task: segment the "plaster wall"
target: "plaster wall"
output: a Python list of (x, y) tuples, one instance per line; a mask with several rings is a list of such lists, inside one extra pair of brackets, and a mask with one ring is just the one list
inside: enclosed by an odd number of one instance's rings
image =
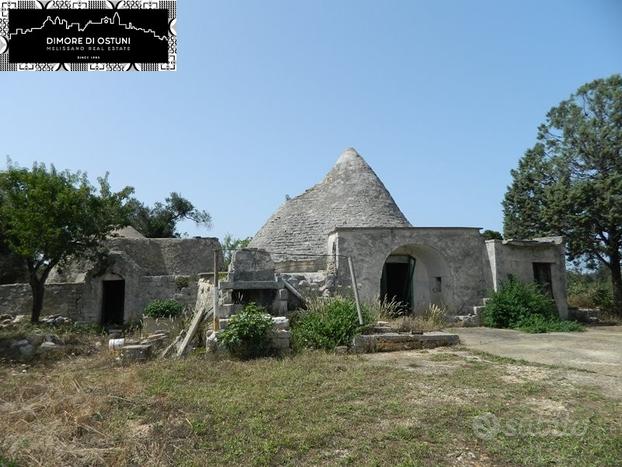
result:
[(556, 243), (520, 242), (504, 242), (500, 240), (486, 240), (486, 254), (491, 265), (492, 277), (492, 289), (497, 290), (501, 283), (508, 279), (510, 275), (523, 282), (534, 282), (533, 263), (547, 263), (551, 265), (552, 292), (561, 318), (567, 318), (568, 310), (566, 295), (566, 281), (565, 254), (561, 237), (557, 237), (552, 240)]
[[(361, 300), (370, 301), (380, 297), (380, 281), (384, 264), (389, 255), (407, 252), (417, 259), (415, 280), (421, 295), (415, 298), (418, 306), (423, 306), (425, 300), (445, 305), (451, 313), (458, 313), (468, 307), (479, 304), (484, 296), (486, 285), (484, 269), (484, 241), (477, 228), (338, 228), (329, 236), (328, 247), (330, 253), (334, 249), (335, 256), (332, 260), (336, 265), (338, 283), (350, 285), (349, 271), (346, 256), (352, 257)], [(442, 277), (442, 294), (433, 297), (431, 281), (435, 277)]]

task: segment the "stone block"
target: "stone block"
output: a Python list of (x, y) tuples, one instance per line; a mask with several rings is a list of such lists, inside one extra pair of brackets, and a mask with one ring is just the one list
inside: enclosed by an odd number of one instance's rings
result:
[(393, 332), (380, 334), (362, 335), (355, 336), (352, 343), (352, 351), (358, 353), (385, 352), (406, 350), (410, 350), (455, 345), (459, 343), (458, 335), (440, 332), (433, 332), (420, 334), (398, 333)]
[(129, 345), (123, 346), (120, 350), (120, 357), (123, 362), (127, 362), (146, 361), (151, 357), (152, 353), (152, 344), (138, 344), (136, 345)]

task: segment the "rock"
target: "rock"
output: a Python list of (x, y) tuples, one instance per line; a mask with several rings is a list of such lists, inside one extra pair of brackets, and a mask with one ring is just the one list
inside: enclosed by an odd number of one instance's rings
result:
[(11, 348), (16, 348), (21, 347), (26, 345), (30, 345), (30, 341), (26, 339), (22, 339), (14, 342), (13, 343), (11, 346)]
[(206, 351), (209, 352), (217, 352), (219, 347), (218, 342), (217, 333), (213, 333), (206, 337)]
[(43, 342), (39, 347), (40, 350), (45, 351), (53, 350), (61, 348), (60, 347), (60, 346), (52, 342)]
[(21, 315), (16, 315), (13, 319), (13, 323), (17, 324), (18, 323), (25, 321), (28, 319), (28, 316), (23, 314)]
[(271, 337), (271, 341), (273, 349), (281, 350), (290, 349), (291, 333), (289, 330), (274, 330)]
[(45, 342), (49, 342), (53, 343), (57, 345), (64, 345), (64, 343), (58, 336), (51, 334), (47, 334), (49, 335), (45, 335), (44, 340)]
[(13, 321), (13, 316), (9, 314), (5, 313), (4, 314), (0, 314), (0, 322), (7, 320)]
[(120, 352), (120, 357), (123, 362), (145, 361), (151, 357), (152, 353), (152, 346), (149, 344), (139, 344), (137, 345), (128, 345), (121, 347)]
[(41, 345), (42, 342), (44, 342), (44, 336), (42, 335), (30, 335), (28, 339), (31, 344), (36, 347), (40, 345)]
[(23, 345), (19, 347), (18, 348), (20, 356), (28, 358), (32, 356), (34, 353), (34, 347), (32, 344), (28, 343), (27, 345)]
[(335, 349), (335, 353), (338, 354), (346, 354), (348, 351), (348, 347), (346, 346), (337, 346)]
[(273, 324), (273, 326), (275, 330), (288, 330), (289, 328), (289, 319), (285, 317), (274, 317), (272, 318)]

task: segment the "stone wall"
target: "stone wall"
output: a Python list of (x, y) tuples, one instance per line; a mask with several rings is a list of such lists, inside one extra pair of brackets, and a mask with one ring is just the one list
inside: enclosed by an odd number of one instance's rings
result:
[(566, 318), (568, 314), (566, 283), (565, 254), (563, 244), (563, 240), (560, 236), (551, 238), (537, 239), (529, 241), (512, 241), (490, 240), (486, 241), (486, 252), (491, 268), (491, 289), (497, 290), (500, 284), (511, 276), (523, 282), (534, 282), (533, 263), (547, 263), (551, 265), (552, 291), (561, 317)]
[[(48, 284), (46, 285), (42, 315), (59, 314), (75, 320), (82, 320), (81, 308), (82, 308), (81, 300), (83, 292), (83, 284)], [(0, 285), (0, 314), (7, 313), (12, 315), (23, 314), (30, 315), (32, 307), (32, 293), (29, 284), (13, 284), (9, 285)]]
[[(429, 274), (442, 277), (442, 291), (436, 300), (447, 307), (451, 313), (460, 313), (481, 302), (487, 288), (484, 269), (485, 245), (478, 228), (339, 228), (329, 236), (328, 251), (334, 250), (338, 285), (346, 286), (351, 284), (347, 256), (352, 257), (361, 300), (370, 301), (379, 298), (382, 273), (385, 261), (390, 254), (397, 252), (404, 252), (415, 255), (420, 272), (425, 267)], [(425, 278), (415, 277), (421, 283)]]

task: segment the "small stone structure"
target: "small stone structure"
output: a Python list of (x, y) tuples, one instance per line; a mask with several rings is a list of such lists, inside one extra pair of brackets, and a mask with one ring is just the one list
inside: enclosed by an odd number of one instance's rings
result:
[[(106, 324), (122, 324), (140, 319), (146, 305), (153, 300), (173, 298), (192, 310), (206, 285), (200, 281), (202, 274), (213, 272), (214, 252), (217, 251), (218, 265), (222, 265), (223, 259), (218, 238), (177, 238), (157, 239), (145, 238), (133, 228), (128, 227), (115, 233), (106, 243), (108, 253), (104, 261), (98, 264), (82, 261), (75, 261), (65, 268), (52, 271), (46, 285), (43, 314), (58, 313), (77, 321)], [(0, 312), (14, 314), (30, 314), (32, 299), (29, 284), (0, 285)]]
[(248, 248), (239, 250), (234, 252), (229, 268), (227, 280), (219, 283), (221, 301), (220, 316), (227, 317), (236, 312), (246, 304), (251, 302), (264, 307), (273, 315), (286, 315), (288, 311), (288, 293), (281, 279), (275, 275), (275, 266), (269, 254), (263, 250)]
[[(564, 246), (562, 237), (521, 240), (485, 240), (477, 227), (421, 227), (411, 225), (373, 170), (355, 150), (350, 148), (343, 153), (322, 181), (302, 194), (286, 201), (255, 235), (248, 248), (234, 253), (227, 279), (219, 284), (221, 318), (229, 316), (246, 303), (255, 302), (266, 307), (274, 315), (284, 315), (299, 306), (298, 291), (307, 296), (349, 295), (353, 291), (348, 259), (352, 259), (357, 278), (359, 297), (364, 301), (387, 298), (399, 301), (409, 311), (416, 313), (432, 304), (445, 307), (449, 315), (466, 324), (476, 324), (486, 297), (510, 276), (526, 282), (536, 281), (555, 299), (560, 317), (567, 317)], [(48, 279), (43, 313), (59, 313), (78, 321), (119, 324), (139, 319), (145, 306), (154, 299), (172, 298), (192, 309), (209, 309), (212, 298), (213, 256), (217, 251), (219, 271), (223, 262), (220, 244), (216, 238), (168, 239), (147, 239), (131, 228), (125, 228), (107, 241), (110, 253), (103, 264), (90, 264), (79, 260), (64, 270), (56, 269)], [(14, 314), (29, 313), (31, 301), (30, 286), (23, 284), (0, 285), (0, 312)]]

